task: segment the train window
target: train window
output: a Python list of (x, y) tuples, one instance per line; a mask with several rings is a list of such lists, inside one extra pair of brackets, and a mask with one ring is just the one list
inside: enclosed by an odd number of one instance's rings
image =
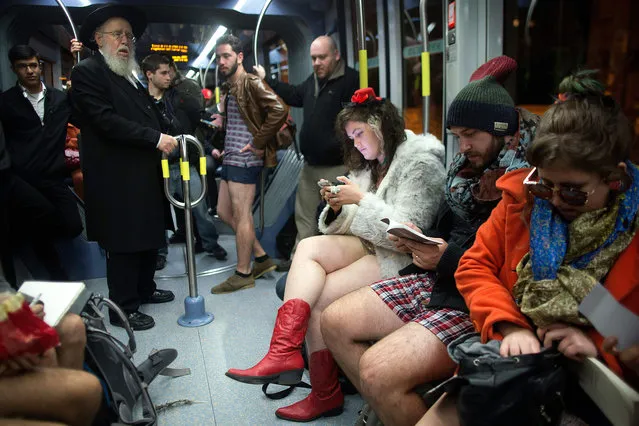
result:
[[(378, 39), (378, 32), (377, 9), (376, 0), (364, 0), (365, 25), (366, 27), (365, 33), (366, 47), (368, 58), (368, 86), (373, 88), (376, 93), (380, 93), (379, 76), (379, 53), (380, 43), (385, 42)], [(357, 32), (356, 11), (356, 4), (353, 0), (351, 6), (352, 25), (353, 31)], [(353, 38), (353, 51), (355, 52), (356, 60), (355, 69), (359, 70), (359, 62), (357, 59), (359, 50), (359, 46), (356, 33)]]
[[(639, 45), (639, 27), (631, 25), (631, 16), (639, 16), (639, 2), (627, 0), (612, 3), (605, 0), (542, 0), (535, 2), (528, 0), (504, 0), (504, 53), (518, 60), (519, 68), (515, 78), (509, 79), (508, 88), (517, 103), (537, 113), (543, 113), (552, 102), (559, 83), (564, 76), (580, 68), (600, 69), (599, 78), (606, 84), (608, 92), (618, 101), (635, 127), (635, 150), (633, 158), (639, 160), (639, 144), (636, 139), (639, 132)], [(531, 3), (536, 6), (530, 11)]]
[(288, 84), (289, 80), (288, 49), (284, 41), (279, 38), (277, 38), (274, 42), (270, 43), (265, 47), (268, 54), (269, 70), (271, 78)]
[[(404, 88), (404, 102), (403, 109), (407, 128), (419, 133), (423, 132), (422, 115), (421, 68), (422, 35), (420, 29), (419, 0), (404, 0), (402, 45)], [(442, 140), (443, 64), (443, 5), (441, 0), (428, 2), (427, 13), (428, 22), (427, 26), (429, 43), (430, 59), (430, 79), (431, 89), (429, 119), (429, 132)]]

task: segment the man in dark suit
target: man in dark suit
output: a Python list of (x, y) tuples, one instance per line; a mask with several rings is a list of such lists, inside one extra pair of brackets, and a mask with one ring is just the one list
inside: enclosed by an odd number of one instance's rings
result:
[(67, 174), (64, 158), (64, 148), (67, 124), (71, 116), (66, 94), (56, 89), (46, 86), (41, 80), (41, 69), (39, 54), (28, 45), (16, 45), (10, 49), (8, 56), (17, 79), (17, 84), (0, 95), (0, 118), (6, 139), (6, 151), (2, 154), (4, 166), (0, 182), (0, 205), (4, 210), (5, 224), (0, 223), (0, 234), (9, 231), (9, 235), (0, 235), (4, 248), (3, 258), (9, 280), (16, 285), (12, 264), (13, 247), (25, 242), (31, 245), (36, 255), (48, 272), (48, 276), (33, 276), (40, 279), (67, 280), (67, 276), (61, 265), (53, 240), (61, 238), (73, 238), (83, 230), (75, 198), (63, 180)]
[[(154, 326), (154, 318), (139, 311), (140, 304), (169, 302), (175, 298), (172, 292), (157, 289), (154, 280), (157, 251), (164, 243), (164, 229), (170, 222), (168, 205), (163, 193), (160, 169), (161, 152), (170, 153), (177, 145), (175, 138), (162, 132), (162, 118), (153, 101), (135, 76), (139, 71), (134, 55), (135, 40), (144, 32), (146, 20), (142, 12), (132, 7), (117, 5), (108, 5), (94, 11), (85, 20), (80, 33), (80, 38), (84, 45), (96, 51), (95, 55), (80, 62), (73, 70), (72, 77), (71, 101), (82, 131), (81, 159), (84, 178), (88, 237), (98, 242), (107, 252), (107, 279), (111, 299), (124, 310), (133, 329), (144, 330)], [(119, 319), (113, 316), (110, 323), (120, 326)]]

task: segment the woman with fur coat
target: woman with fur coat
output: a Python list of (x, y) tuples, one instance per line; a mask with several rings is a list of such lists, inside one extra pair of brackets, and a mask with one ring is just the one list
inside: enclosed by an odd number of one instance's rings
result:
[(225, 375), (242, 382), (256, 384), (272, 383), (294, 384), (300, 381), (305, 366), (300, 349), (307, 336), (312, 392), (304, 400), (276, 411), (279, 418), (295, 421), (305, 421), (342, 412), (344, 399), (337, 378), (337, 367), (321, 336), (320, 317), (324, 308), (345, 294), (384, 278), (396, 276), (398, 271), (412, 262), (409, 256), (398, 251), (387, 236), (386, 225), (380, 220), (387, 218), (397, 222), (421, 223), (431, 225), (442, 202), (445, 178), (443, 145), (432, 135), (418, 136), (404, 128), (404, 122), (398, 110), (390, 101), (376, 97), (372, 88), (356, 90), (351, 102), (339, 114), (336, 121), (336, 130), (343, 140), (345, 161), (350, 170), (350, 178), (337, 177), (341, 184), (324, 186), (319, 191), (327, 203), (319, 218), (319, 228), (325, 235), (304, 239), (299, 244), (288, 275), (284, 303), (278, 312), (269, 351), (257, 365), (247, 370), (230, 369)]

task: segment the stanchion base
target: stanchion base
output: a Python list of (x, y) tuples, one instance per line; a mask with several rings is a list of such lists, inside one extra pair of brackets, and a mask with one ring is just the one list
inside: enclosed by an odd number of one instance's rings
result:
[(192, 297), (186, 297), (184, 302), (185, 308), (185, 314), (178, 319), (178, 325), (185, 327), (196, 327), (203, 326), (210, 323), (214, 320), (214, 314), (205, 312), (205, 306), (204, 299), (201, 295), (194, 298)]

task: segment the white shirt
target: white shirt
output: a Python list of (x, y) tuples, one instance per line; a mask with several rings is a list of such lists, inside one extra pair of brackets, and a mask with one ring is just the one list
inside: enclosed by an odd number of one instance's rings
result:
[(41, 90), (37, 93), (33, 94), (28, 91), (24, 86), (20, 85), (21, 89), (23, 90), (23, 94), (29, 101), (40, 119), (42, 125), (44, 125), (45, 101), (46, 87), (41, 81)]

